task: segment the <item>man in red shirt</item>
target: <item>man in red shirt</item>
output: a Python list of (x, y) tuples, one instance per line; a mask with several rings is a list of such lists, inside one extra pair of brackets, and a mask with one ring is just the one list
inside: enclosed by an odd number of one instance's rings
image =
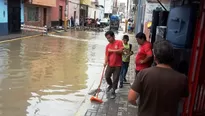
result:
[(137, 53), (135, 61), (136, 65), (136, 74), (140, 71), (151, 66), (153, 60), (151, 59), (153, 58), (152, 47), (151, 43), (146, 40), (146, 35), (143, 33), (141, 32), (137, 34), (136, 37), (137, 41), (139, 45), (138, 53)]
[[(105, 77), (107, 82), (109, 86), (107, 89), (107, 92), (109, 92), (112, 88), (111, 97), (113, 100), (116, 97), (115, 92), (116, 88), (117, 90), (119, 78), (121, 69), (122, 61), (123, 44), (121, 40), (115, 40), (115, 37), (114, 32), (110, 31), (109, 31), (105, 33), (105, 37), (106, 37), (109, 43), (106, 47), (105, 60), (104, 67), (108, 66), (107, 67), (105, 73)], [(113, 80), (112, 82), (111, 77), (113, 74)]]

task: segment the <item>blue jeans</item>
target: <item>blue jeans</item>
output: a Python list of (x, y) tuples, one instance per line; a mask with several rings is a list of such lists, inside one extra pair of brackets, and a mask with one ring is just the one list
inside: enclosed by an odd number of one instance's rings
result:
[(122, 62), (122, 66), (120, 74), (120, 84), (123, 84), (123, 82), (126, 77), (127, 71), (128, 71), (129, 63), (130, 62)]

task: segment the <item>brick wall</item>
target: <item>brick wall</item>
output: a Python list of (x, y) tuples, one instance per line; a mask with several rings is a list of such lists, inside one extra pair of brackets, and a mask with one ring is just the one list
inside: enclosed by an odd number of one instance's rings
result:
[[(24, 21), (25, 19), (25, 24), (27, 25), (38, 26), (43, 27), (44, 26), (43, 22), (44, 24), (44, 8), (48, 9), (47, 10), (47, 13), (46, 18), (46, 20), (47, 18), (46, 23), (49, 28), (51, 25), (51, 19), (50, 21), (51, 17), (51, 8), (50, 7), (46, 7), (35, 5), (25, 4), (24, 17), (25, 17)], [(38, 21), (28, 21), (28, 12), (27, 8), (29, 7), (38, 7), (39, 9), (39, 14)]]

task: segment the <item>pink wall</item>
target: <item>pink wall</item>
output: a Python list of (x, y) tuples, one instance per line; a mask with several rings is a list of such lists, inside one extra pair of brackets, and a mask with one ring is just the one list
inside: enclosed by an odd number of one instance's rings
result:
[(69, 6), (68, 17), (70, 19), (72, 15), (74, 18), (74, 11), (76, 11), (76, 18), (80, 19), (79, 18), (79, 13), (80, 15), (79, 11), (80, 7), (79, 3), (80, 5), (80, 0), (68, 0), (71, 1), (67, 4), (69, 4), (68, 8)]
[(51, 12), (51, 21), (59, 21), (59, 6), (63, 6), (63, 15), (62, 13), (63, 17), (62, 15), (64, 21), (65, 12), (64, 14), (65, 8), (65, 0), (56, 0), (56, 7), (52, 7)]

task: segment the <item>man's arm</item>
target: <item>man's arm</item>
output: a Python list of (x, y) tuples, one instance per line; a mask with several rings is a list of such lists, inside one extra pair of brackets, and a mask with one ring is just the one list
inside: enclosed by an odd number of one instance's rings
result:
[(133, 89), (130, 89), (128, 95), (128, 100), (131, 104), (136, 106), (137, 104), (137, 102), (136, 101), (139, 96), (139, 93), (135, 92)]
[(144, 48), (146, 55), (146, 56), (144, 60), (140, 61), (141, 65), (142, 64), (149, 62), (151, 60), (152, 60), (153, 53), (152, 52), (152, 46), (150, 45), (145, 46), (145, 50)]
[(104, 63), (104, 67), (106, 67), (108, 63), (108, 58), (109, 54), (108, 50), (108, 46), (106, 46), (105, 54), (105, 58), (104, 61), (105, 59)]
[(152, 61), (152, 56), (145, 56), (147, 57), (143, 60), (139, 62), (142, 64), (149, 62), (151, 59)]
[(141, 78), (141, 72), (139, 72), (137, 76), (136, 75), (135, 80), (131, 87), (131, 88), (128, 95), (128, 101), (133, 105), (137, 105), (136, 101), (138, 98), (142, 90), (141, 80), (142, 76)]
[(123, 52), (124, 47), (122, 41), (120, 41), (118, 45), (118, 49), (108, 49), (108, 52), (112, 52), (122, 54)]
[(104, 67), (106, 67), (108, 63), (108, 57), (109, 56), (105, 55)]
[(112, 49), (108, 49), (109, 52), (122, 53), (123, 53), (123, 48), (119, 48), (121, 49), (114, 49), (116, 50)]

